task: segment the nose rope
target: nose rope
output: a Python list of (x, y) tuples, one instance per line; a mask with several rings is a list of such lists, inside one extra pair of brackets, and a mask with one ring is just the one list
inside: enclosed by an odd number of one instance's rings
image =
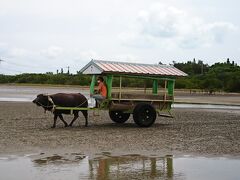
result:
[(53, 105), (44, 105), (38, 101), (35, 101), (41, 106), (47, 108), (53, 107)]

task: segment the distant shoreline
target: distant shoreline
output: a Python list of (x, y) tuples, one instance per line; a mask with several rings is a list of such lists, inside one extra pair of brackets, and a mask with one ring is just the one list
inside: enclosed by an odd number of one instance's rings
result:
[(24, 83), (0, 83), (0, 86), (19, 86), (32, 87), (30, 86), (35, 87), (77, 87), (86, 88), (90, 88), (87, 86), (73, 85), (57, 84), (40, 84)]
[[(3, 86), (12, 86), (27, 87), (42, 87), (57, 88), (55, 87), (62, 88), (80, 88), (86, 90), (88, 90), (90, 85), (89, 86), (75, 85), (56, 84), (41, 84), (23, 83), (0, 83), (0, 87)], [(178, 95), (184, 95), (182, 94), (191, 95), (207, 95), (211, 96), (218, 95), (227, 95), (240, 96), (240, 93), (235, 92), (231, 92), (217, 91), (216, 92), (212, 94), (208, 94), (206, 90), (205, 92), (203, 89), (175, 89), (175, 94)], [(131, 90), (141, 90), (144, 88), (132, 87), (125, 87), (122, 89)], [(113, 87), (113, 90), (115, 90), (119, 88), (120, 87)], [(151, 91), (151, 88), (147, 88), (147, 91)]]

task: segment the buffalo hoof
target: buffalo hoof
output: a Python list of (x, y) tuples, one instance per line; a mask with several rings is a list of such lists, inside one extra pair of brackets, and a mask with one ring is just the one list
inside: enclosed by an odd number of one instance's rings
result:
[(68, 127), (70, 125), (66, 124), (65, 123), (65, 127)]
[(52, 129), (57, 127), (55, 126), (51, 126)]

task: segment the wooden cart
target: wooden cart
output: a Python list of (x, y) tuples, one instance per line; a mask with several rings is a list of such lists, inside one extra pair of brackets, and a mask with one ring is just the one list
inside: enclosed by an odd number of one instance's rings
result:
[[(157, 65), (143, 64), (119, 62), (93, 60), (86, 65), (86, 66), (82, 68), (81, 73), (85, 74), (92, 75), (92, 79), (90, 87), (90, 94), (94, 94), (94, 89), (96, 82), (97, 76), (103, 76), (107, 87), (107, 98), (102, 102), (98, 108), (90, 108), (68, 107), (56, 107), (56, 109), (73, 110), (108, 110), (111, 120), (117, 123), (123, 123), (127, 121), (132, 113), (133, 119), (136, 124), (141, 127), (150, 127), (155, 121), (157, 116), (163, 116), (172, 117), (170, 110), (174, 100), (174, 90), (175, 78), (181, 76), (186, 76), (188, 75), (172, 66), (164, 65)], [(122, 86), (122, 83), (125, 78), (143, 79), (143, 82), (150, 81), (152, 82), (152, 86), (151, 90), (143, 83), (142, 91), (136, 88), (128, 88)], [(119, 80), (119, 88), (112, 88), (113, 79), (115, 78)]]

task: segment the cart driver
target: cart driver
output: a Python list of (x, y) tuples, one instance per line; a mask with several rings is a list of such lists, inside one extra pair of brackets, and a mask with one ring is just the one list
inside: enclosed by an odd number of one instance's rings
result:
[(99, 76), (97, 79), (98, 86), (97, 90), (97, 94), (92, 95), (92, 98), (95, 98), (97, 102), (98, 106), (103, 100), (105, 100), (107, 96), (107, 88), (104, 82), (104, 81), (103, 77)]

